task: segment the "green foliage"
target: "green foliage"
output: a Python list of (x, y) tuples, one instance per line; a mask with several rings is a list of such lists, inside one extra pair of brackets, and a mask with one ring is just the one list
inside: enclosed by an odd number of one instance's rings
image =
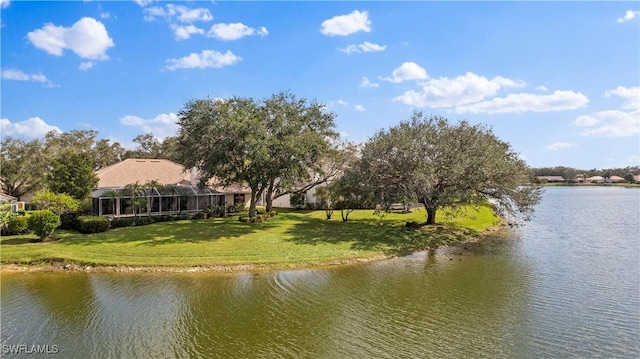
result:
[(78, 220), (79, 214), (76, 212), (67, 212), (69, 213), (64, 213), (60, 214), (60, 218), (61, 222), (59, 229), (77, 229), (78, 227)]
[(143, 208), (146, 208), (147, 202), (147, 197), (146, 195), (149, 188), (147, 185), (140, 184), (137, 180), (135, 183), (126, 185), (123, 192), (130, 196), (130, 201), (134, 211), (133, 212), (136, 218)]
[(0, 186), (5, 193), (18, 198), (26, 194), (42, 188), (44, 186), (47, 162), (42, 142), (38, 140), (27, 141), (10, 137), (5, 137), (0, 144), (0, 179), (1, 177)]
[(198, 219), (205, 219), (206, 217), (206, 212), (204, 211), (200, 212), (199, 212), (193, 215), (191, 218), (195, 220)]
[(252, 98), (206, 99), (189, 101), (179, 113), (179, 125), (177, 151), (179, 162), (189, 168), (196, 168), (201, 172), (203, 182), (215, 176), (220, 180), (220, 185), (228, 185), (234, 183), (246, 183), (251, 190), (250, 215), (255, 216), (256, 201), (265, 191), (269, 199), (276, 188), (276, 179), (286, 179), (288, 183), (309, 177), (308, 169), (316, 165), (318, 160), (329, 146), (329, 140), (337, 137), (334, 127), (334, 114), (324, 112), (324, 106), (314, 102), (309, 103), (304, 99), (298, 99), (290, 93), (279, 93), (261, 102), (257, 102)]
[(496, 210), (503, 214), (528, 220), (536, 203), (540, 200), (540, 189), (530, 185), (530, 170), (522, 159), (511, 149), (509, 144), (498, 139), (491, 130), (481, 125), (472, 125), (465, 121), (452, 125), (445, 118), (434, 116), (427, 118), (419, 112), (415, 112), (410, 120), (384, 131), (380, 131), (365, 144), (359, 162), (346, 174), (362, 178), (358, 180), (383, 208), (389, 208), (392, 203), (411, 202), (424, 204), (427, 214), (427, 224), (434, 224), (436, 211), (443, 208), (453, 208), (465, 204), (481, 205), (490, 197), (496, 205)]
[(58, 215), (65, 213), (74, 212), (79, 209), (79, 201), (67, 194), (61, 193), (55, 193), (49, 190), (38, 191), (31, 200), (31, 204), (36, 206), (39, 210), (50, 210)]
[(47, 178), (47, 182), (50, 190), (57, 193), (65, 193), (79, 200), (82, 200), (89, 197), (93, 188), (97, 187), (98, 179), (94, 171), (94, 163), (93, 159), (89, 153), (79, 152), (74, 149), (67, 149), (59, 152), (57, 156), (51, 161), (51, 168)]
[[(122, 227), (137, 226), (141, 226), (150, 224), (155, 223), (155, 217), (124, 217), (122, 218), (114, 218), (111, 222), (111, 227), (114, 228)], [(171, 217), (171, 220), (173, 220), (177, 217)], [(162, 218), (165, 219), (169, 218)]]
[(52, 235), (55, 229), (61, 224), (59, 216), (55, 213), (50, 210), (44, 209), (46, 210), (42, 210), (34, 211), (28, 218), (28, 228), (30, 229), (42, 240)]
[(107, 231), (110, 227), (110, 222), (108, 218), (96, 216), (81, 216), (77, 218), (77, 230), (82, 233), (98, 233)]
[(15, 235), (25, 233), (28, 229), (27, 217), (25, 216), (14, 214), (8, 213), (10, 214), (2, 216), (2, 223), (0, 223), (0, 235)]
[(297, 209), (301, 209), (305, 207), (306, 198), (305, 194), (301, 193), (291, 193), (290, 196), (290, 205)]

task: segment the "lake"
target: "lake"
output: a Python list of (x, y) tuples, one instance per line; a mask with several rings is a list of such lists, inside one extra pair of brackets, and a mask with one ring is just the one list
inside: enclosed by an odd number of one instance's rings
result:
[(447, 358), (640, 358), (640, 191), (636, 188), (598, 187), (548, 187), (532, 221), (525, 226), (506, 229), (478, 243), (374, 263), (321, 269), (227, 274), (201, 273), (2, 273), (1, 284), (1, 331), (3, 358), (13, 350), (31, 358), (40, 356), (26, 352), (47, 351), (61, 358)]

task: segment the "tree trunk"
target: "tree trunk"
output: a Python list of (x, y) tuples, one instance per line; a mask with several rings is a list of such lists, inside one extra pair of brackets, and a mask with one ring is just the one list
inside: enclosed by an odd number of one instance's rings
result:
[(437, 222), (435, 222), (436, 214), (436, 208), (431, 208), (433, 207), (427, 208), (425, 205), (425, 207), (427, 214), (427, 218), (425, 224), (428, 225), (433, 225)]
[(249, 212), (249, 216), (251, 217), (255, 217), (256, 215), (256, 204), (258, 195), (257, 193), (257, 189), (252, 188), (251, 191), (251, 195)]
[(267, 190), (266, 199), (266, 212), (271, 212), (273, 199), (272, 197), (275, 183), (275, 179), (271, 179), (273, 180), (270, 180), (269, 186)]

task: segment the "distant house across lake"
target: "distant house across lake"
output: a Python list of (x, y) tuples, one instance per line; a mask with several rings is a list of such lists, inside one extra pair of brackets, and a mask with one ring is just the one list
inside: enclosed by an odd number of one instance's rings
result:
[(537, 180), (542, 183), (543, 182), (555, 183), (566, 182), (565, 178), (561, 176), (537, 176)]

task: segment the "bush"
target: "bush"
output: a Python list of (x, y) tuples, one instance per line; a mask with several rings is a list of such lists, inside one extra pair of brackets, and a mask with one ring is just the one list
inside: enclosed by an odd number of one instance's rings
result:
[(262, 215), (268, 212), (266, 212), (266, 207), (264, 206), (256, 206), (256, 213), (260, 215)]
[(111, 227), (114, 228), (133, 226), (138, 226), (151, 224), (156, 222), (153, 217), (126, 217), (122, 218), (116, 218), (111, 221)]
[(31, 200), (31, 204), (35, 205), (39, 210), (50, 210), (58, 215), (63, 213), (79, 211), (79, 201), (66, 194), (55, 193), (48, 190), (43, 191), (37, 192)]
[(291, 193), (290, 196), (290, 205), (296, 209), (300, 209), (304, 208), (306, 200), (306, 195), (302, 193)]
[(5, 220), (4, 228), (0, 231), (2, 235), (16, 235), (24, 233), (28, 230), (28, 222), (27, 217), (14, 214), (10, 214)]
[(40, 210), (32, 213), (28, 218), (28, 228), (30, 229), (43, 240), (47, 237), (52, 235), (55, 229), (61, 224), (60, 217), (52, 211), (48, 210)]
[(61, 229), (78, 229), (78, 220), (79, 214), (76, 212), (71, 212), (67, 213), (64, 213), (60, 215), (61, 225), (58, 227)]
[(205, 212), (201, 212), (194, 214), (192, 217), (192, 219), (204, 219), (206, 216)]
[(233, 213), (242, 211), (246, 208), (245, 207), (244, 203), (240, 203), (236, 204), (227, 204), (226, 206), (228, 214), (229, 213)]
[(77, 230), (82, 233), (96, 233), (103, 232), (107, 231), (110, 227), (110, 222), (108, 218), (96, 216), (81, 216), (77, 218)]

